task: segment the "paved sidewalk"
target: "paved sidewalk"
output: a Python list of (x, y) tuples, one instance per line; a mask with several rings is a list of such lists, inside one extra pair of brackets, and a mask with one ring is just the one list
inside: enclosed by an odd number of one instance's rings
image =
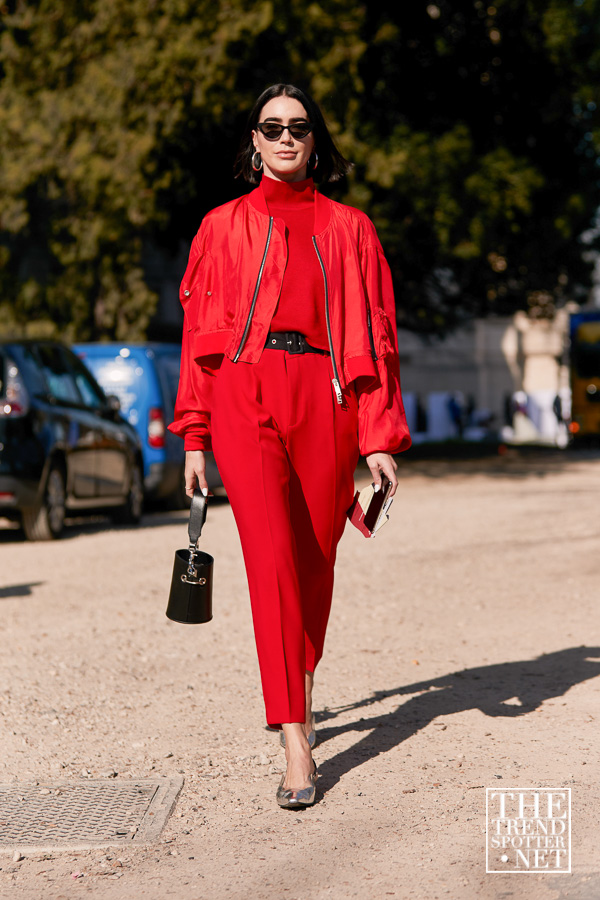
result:
[[(598, 848), (600, 677), (599, 573), (600, 563), (600, 459), (557, 457), (400, 465), (401, 484), (389, 524), (370, 542), (349, 526), (341, 543), (331, 624), (316, 682), (320, 803), (301, 813), (280, 811), (273, 800), (284, 760), (277, 735), (266, 730), (241, 552), (229, 505), (213, 503), (201, 546), (216, 557), (214, 621), (204, 626), (179, 626), (164, 619), (174, 549), (186, 543), (185, 513), (145, 516), (143, 528), (112, 530), (105, 521), (76, 526), (57, 544), (24, 544), (13, 531), (0, 531), (0, 670), (0, 783), (75, 782), (84, 778), (127, 780), (183, 774), (185, 783), (174, 813), (156, 846), (126, 849), (0, 856), (0, 898), (59, 900), (72, 897), (197, 900), (326, 900), (405, 898), (596, 900), (600, 894), (600, 852)], [(485, 874), (485, 787), (571, 787), (573, 875)]]

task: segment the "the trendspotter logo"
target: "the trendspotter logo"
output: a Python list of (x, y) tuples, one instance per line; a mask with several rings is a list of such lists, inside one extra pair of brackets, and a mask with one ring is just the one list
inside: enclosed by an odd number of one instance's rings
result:
[(571, 791), (565, 788), (513, 788), (507, 789), (487, 788), (486, 793), (486, 873), (571, 873)]

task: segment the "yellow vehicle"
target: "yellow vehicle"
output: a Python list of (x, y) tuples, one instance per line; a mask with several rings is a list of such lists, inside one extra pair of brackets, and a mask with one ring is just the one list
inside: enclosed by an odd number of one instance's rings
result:
[(572, 406), (570, 430), (574, 438), (593, 436), (600, 436), (600, 309), (572, 314), (570, 319), (571, 359), (571, 374)]

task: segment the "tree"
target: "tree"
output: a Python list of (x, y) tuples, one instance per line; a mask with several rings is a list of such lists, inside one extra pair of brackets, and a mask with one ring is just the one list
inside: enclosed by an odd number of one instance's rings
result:
[(0, 43), (0, 254), (3, 319), (29, 332), (58, 331), (68, 338), (143, 337), (156, 300), (145, 279), (142, 264), (144, 241), (167, 239), (173, 211), (199, 189), (192, 157), (203, 134), (219, 132), (225, 103), (231, 102), (231, 84), (239, 65), (233, 46), (246, 43), (263, 27), (270, 4), (223, 4), (220, 11), (213, 3), (182, 0), (88, 0), (74, 4), (68, 0), (43, 0), (39, 3), (18, 2), (3, 9), (3, 31)]
[(405, 322), (423, 330), (442, 330), (467, 316), (526, 308), (534, 315), (551, 314), (554, 306), (569, 298), (584, 298), (591, 279), (591, 262), (583, 258), (579, 235), (590, 226), (600, 199), (598, 165), (600, 142), (597, 115), (600, 98), (599, 10), (596, 0), (499, 0), (491, 5), (480, 1), (458, 3), (442, 1), (430, 4), (397, 4), (384, 14), (378, 4), (369, 5), (363, 33), (369, 46), (360, 64), (364, 83), (362, 123), (357, 130), (360, 159), (357, 182), (369, 188), (369, 206), (381, 222), (402, 298)]
[(600, 98), (597, 0), (512, 0), (394, 4), (340, 0), (217, 0), (80, 0), (16, 0), (3, 6), (0, 45), (0, 276), (2, 318), (26, 330), (56, 330), (71, 338), (142, 337), (156, 302), (144, 269), (144, 253), (155, 247), (174, 252), (183, 239), (188, 245), (204, 211), (248, 189), (230, 177), (237, 136), (254, 98), (269, 83), (288, 80), (308, 88), (321, 103), (342, 150), (356, 163), (347, 182), (326, 189), (332, 196), (363, 208), (374, 218), (394, 272), (401, 323), (423, 331), (440, 332), (472, 315), (526, 308), (534, 314), (548, 314), (569, 296), (583, 297), (592, 273), (577, 237), (590, 225), (599, 202), (597, 108)]

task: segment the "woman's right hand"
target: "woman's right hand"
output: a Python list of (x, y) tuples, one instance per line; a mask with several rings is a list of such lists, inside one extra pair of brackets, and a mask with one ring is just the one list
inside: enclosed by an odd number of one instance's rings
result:
[(185, 490), (187, 495), (191, 498), (197, 486), (200, 488), (205, 497), (209, 495), (208, 486), (205, 475), (205, 455), (203, 451), (199, 450), (194, 450), (185, 452)]

